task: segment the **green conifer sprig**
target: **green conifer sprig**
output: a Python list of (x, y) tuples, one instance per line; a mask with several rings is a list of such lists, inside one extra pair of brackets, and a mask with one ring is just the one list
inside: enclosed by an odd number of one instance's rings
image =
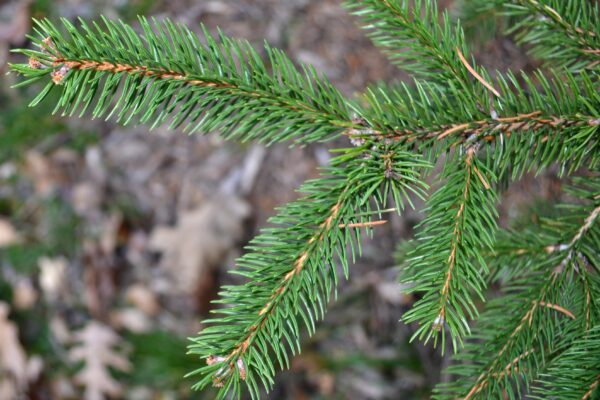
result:
[[(364, 21), (364, 28), (368, 30), (370, 38), (388, 54), (391, 60), (410, 73), (432, 81), (456, 80), (468, 82), (471, 78), (463, 68), (457, 52), (457, 48), (464, 54), (468, 50), (464, 39), (464, 35), (459, 25), (451, 24), (447, 12), (442, 13), (442, 24), (436, 3), (425, 0), (408, 1), (404, 0), (351, 0), (346, 3), (349, 10)], [(426, 58), (429, 62), (421, 62)]]
[(78, 29), (66, 19), (61, 20), (66, 35), (48, 20), (36, 21), (36, 34), (32, 40), (41, 50), (21, 50), (33, 60), (29, 65), (12, 65), (15, 70), (30, 78), (22, 84), (28, 84), (51, 75), (52, 79), (30, 104), (35, 105), (44, 99), (50, 91), (60, 88), (61, 95), (55, 111), (62, 110), (63, 115), (84, 114), (89, 108), (93, 118), (115, 118), (119, 123), (139, 122), (157, 126), (171, 119), (170, 128), (182, 127), (187, 132), (219, 130), (225, 137), (246, 140), (254, 139), (266, 142), (293, 140), (306, 142), (330, 139), (343, 130), (352, 126), (346, 102), (340, 93), (310, 67), (303, 66), (300, 72), (282, 52), (265, 45), (265, 51), (270, 65), (265, 64), (257, 52), (245, 41), (231, 39), (221, 34), (215, 39), (204, 29), (203, 42), (187, 28), (169, 21), (151, 23), (140, 17), (141, 34), (126, 24), (105, 19), (101, 25), (95, 23), (91, 26), (82, 20)]
[[(469, 399), (494, 397), (496, 393), (506, 392), (515, 399), (568, 347), (577, 343), (581, 335), (600, 323), (598, 272), (600, 268), (597, 252), (600, 241), (600, 224), (599, 179), (595, 177), (591, 185), (584, 185), (585, 190), (570, 190), (573, 194), (578, 193), (588, 200), (588, 204), (578, 205), (569, 204), (561, 207), (561, 215), (554, 219), (544, 219), (535, 232), (544, 232), (545, 242), (532, 245), (517, 242), (512, 235), (499, 235), (510, 239), (497, 241), (499, 250), (490, 256), (490, 269), (498, 271), (500, 276), (506, 281), (503, 294), (489, 303), (478, 321), (477, 328), (465, 347), (465, 351), (455, 356), (455, 364), (447, 370), (460, 378), (450, 383), (438, 386), (436, 398), (443, 399), (458, 398)], [(537, 252), (536, 257), (531, 257), (530, 252)]]
[(516, 32), (518, 40), (523, 43), (533, 44), (532, 54), (552, 65), (568, 68), (572, 70), (591, 69), (597, 67), (600, 63), (600, 22), (598, 18), (600, 7), (597, 2), (574, 0), (515, 0), (506, 4), (506, 15), (515, 16), (523, 20), (511, 27), (509, 32)]
[(497, 195), (493, 188), (496, 178), (490, 168), (476, 157), (476, 146), (472, 145), (456, 159), (448, 162), (442, 177), (444, 184), (428, 199), (427, 218), (421, 223), (423, 227), (416, 236), (419, 244), (409, 256), (408, 267), (403, 279), (404, 283), (411, 287), (410, 291), (422, 292), (423, 296), (403, 318), (408, 323), (419, 322), (419, 327), (413, 336), (428, 341), (432, 336), (435, 342), (441, 334), (442, 348), (445, 349), (446, 327), (455, 349), (462, 347), (462, 339), (470, 334), (468, 319), (476, 319), (478, 312), (472, 293), (483, 299), (488, 268), (481, 254), (482, 249), (492, 249), (494, 242), (497, 213), (496, 209)]
[(460, 144), (487, 143), (483, 150), (493, 153), (494, 171), (510, 172), (515, 179), (531, 169), (539, 169), (556, 162), (565, 170), (574, 170), (583, 165), (595, 168), (600, 160), (600, 144), (597, 132), (600, 125), (600, 101), (598, 75), (582, 72), (576, 77), (568, 73), (558, 76), (558, 72), (550, 79), (539, 71), (531, 75), (522, 73), (518, 76), (511, 73), (497, 75), (497, 86), (500, 97), (494, 100), (489, 109), (482, 109), (476, 100), (467, 93), (450, 84), (448, 89), (442, 89), (425, 81), (414, 81), (414, 86), (401, 84), (394, 88), (372, 87), (363, 95), (369, 109), (360, 112), (362, 117), (374, 129), (368, 133), (384, 139), (403, 142), (420, 152), (428, 152), (432, 158)]
[(465, 21), (466, 32), (474, 36), (483, 34), (488, 38), (500, 28), (508, 34), (513, 34), (519, 43), (530, 45), (530, 54), (544, 61), (547, 66), (568, 68), (573, 71), (579, 71), (585, 69), (594, 69), (600, 61), (600, 42), (597, 34), (600, 28), (597, 16), (600, 12), (599, 4), (595, 1), (563, 0), (464, 0), (461, 5), (461, 16)]
[[(266, 229), (248, 245), (249, 252), (238, 260), (238, 268), (233, 272), (248, 278), (248, 284), (224, 287), (219, 302), (228, 306), (216, 312), (221, 315), (204, 322), (208, 324), (190, 347), (190, 353), (200, 355), (209, 364), (192, 373), (201, 375), (197, 388), (212, 383), (222, 388), (219, 399), (231, 391), (239, 396), (241, 380), (245, 382), (254, 397), (259, 397), (259, 382), (267, 388), (272, 387), (276, 368), (289, 368), (288, 354), (300, 352), (300, 329), (302, 324), (312, 335), (315, 330), (315, 322), (324, 317), (326, 306), (331, 296), (335, 296), (339, 278), (335, 258), (341, 263), (344, 276), (348, 278), (350, 261), (360, 254), (360, 232), (362, 228), (369, 228), (372, 215), (378, 215), (380, 207), (385, 207), (388, 194), (392, 195), (399, 210), (403, 209), (409, 193), (422, 197), (425, 189), (419, 178), (420, 170), (428, 167), (428, 163), (412, 154), (400, 151), (397, 145), (370, 153), (364, 158), (365, 147), (348, 149), (334, 159), (322, 178), (307, 183), (300, 189), (306, 196), (280, 210), (279, 214), (270, 221), (275, 227)], [(271, 353), (278, 364), (270, 358)]]
[(588, 332), (580, 336), (573, 342), (567, 339), (563, 345), (566, 349), (550, 363), (545, 372), (541, 374), (534, 387), (532, 398), (539, 399), (591, 400), (600, 384), (600, 339), (600, 324)]
[[(55, 109), (68, 116), (90, 110), (93, 117), (112, 118), (122, 123), (139, 122), (154, 126), (168, 122), (189, 132), (217, 130), (229, 139), (306, 143), (346, 136), (355, 147), (341, 150), (317, 179), (302, 185), (303, 198), (280, 209), (271, 223), (250, 245), (234, 271), (247, 280), (243, 284), (223, 287), (218, 303), (222, 304), (189, 349), (207, 363), (190, 374), (199, 378), (195, 388), (218, 385), (218, 398), (240, 397), (244, 385), (254, 399), (273, 386), (275, 370), (289, 366), (289, 354), (299, 352), (302, 325), (312, 334), (330, 298), (335, 296), (340, 273), (348, 277), (349, 263), (360, 254), (360, 233), (382, 223), (381, 214), (390, 199), (398, 212), (411, 202), (411, 196), (425, 197), (425, 177), (435, 161), (443, 166), (436, 191), (427, 199), (427, 216), (421, 225), (403, 277), (419, 300), (403, 319), (419, 324), (415, 337), (453, 343), (456, 351), (467, 341), (449, 372), (460, 379), (436, 389), (437, 398), (494, 398), (505, 392), (511, 399), (531, 391), (537, 395), (560, 393), (566, 386), (586, 397), (598, 392), (593, 367), (563, 372), (583, 351), (576, 345), (586, 338), (585, 346), (592, 346), (600, 320), (600, 222), (600, 183), (597, 178), (600, 161), (600, 89), (598, 56), (598, 7), (581, 0), (494, 0), (486, 9), (505, 7), (521, 42), (533, 45), (534, 54), (558, 69), (527, 73), (488, 72), (471, 58), (461, 26), (440, 13), (434, 0), (351, 0), (348, 7), (365, 22), (376, 44), (416, 78), (411, 84), (370, 87), (358, 102), (345, 99), (329, 82), (307, 66), (296, 67), (282, 52), (265, 45), (266, 64), (249, 43), (203, 32), (200, 39), (187, 28), (168, 22), (150, 22), (141, 17), (139, 33), (127, 24), (103, 19), (102, 24), (80, 22), (77, 27), (64, 19), (60, 28), (45, 20), (38, 22), (33, 42), (39, 50), (18, 50), (31, 58), (28, 64), (11, 67), (27, 78), (20, 86), (40, 81), (47, 84), (31, 103), (36, 106), (53, 89), (61, 92)], [(555, 164), (561, 176), (585, 172), (588, 180), (567, 191), (572, 201), (555, 217), (544, 219), (539, 226), (496, 233), (497, 205), (502, 188), (528, 171), (538, 172)], [(500, 297), (489, 302), (473, 330), (471, 320), (478, 317), (490, 283), (503, 288)], [(549, 380), (562, 372), (567, 384), (553, 385)]]

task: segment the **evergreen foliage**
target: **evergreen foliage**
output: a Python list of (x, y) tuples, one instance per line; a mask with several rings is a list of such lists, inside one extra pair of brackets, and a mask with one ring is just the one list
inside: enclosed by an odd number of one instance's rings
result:
[[(27, 78), (19, 85), (46, 82), (32, 105), (40, 103), (50, 92), (58, 91), (57, 112), (115, 119), (122, 123), (145, 123), (152, 127), (170, 121), (170, 127), (195, 132), (217, 131), (229, 139), (300, 143), (349, 139), (354, 146), (340, 149), (318, 178), (302, 185), (302, 198), (280, 209), (267, 228), (251, 242), (234, 273), (243, 276), (247, 283), (223, 287), (216, 312), (188, 349), (207, 363), (189, 375), (199, 378), (195, 388), (219, 386), (219, 398), (239, 397), (245, 386), (254, 399), (273, 386), (276, 370), (289, 367), (289, 356), (300, 351), (301, 331), (313, 334), (331, 298), (335, 298), (341, 273), (348, 278), (350, 262), (360, 255), (360, 236), (377, 225), (385, 208), (393, 207), (400, 213), (416, 196), (427, 199), (426, 217), (419, 226), (414, 247), (408, 252), (402, 278), (418, 300), (403, 320), (417, 325), (415, 338), (439, 344), (443, 351), (449, 341), (457, 355), (447, 372), (453, 379), (435, 389), (434, 398), (518, 398), (526, 393), (541, 398), (591, 398), (600, 394), (600, 256), (600, 90), (600, 17), (597, 3), (585, 0), (474, 0), (465, 12), (469, 15), (511, 20), (509, 34), (531, 47), (531, 55), (545, 62), (544, 68), (533, 73), (488, 71), (474, 62), (461, 25), (438, 11), (435, 0), (350, 0), (347, 7), (362, 20), (374, 42), (414, 79), (408, 84), (372, 86), (357, 100), (346, 100), (326, 79), (307, 66), (296, 67), (282, 52), (265, 45), (266, 63), (248, 43), (203, 31), (201, 38), (176, 23), (139, 20), (140, 32), (119, 21), (72, 24), (64, 19), (60, 28), (48, 21), (39, 21), (32, 42), (39, 48), (19, 50), (31, 59), (12, 68)], [(552, 215), (527, 228), (499, 230), (497, 206), (505, 187), (531, 170), (538, 173), (551, 166), (574, 185), (564, 191), (567, 202)], [(435, 162), (444, 165), (430, 196), (425, 180)], [(488, 290), (489, 285), (500, 288), (500, 294)]]
[(153, 24), (140, 17), (141, 36), (125, 23), (102, 19), (102, 25), (80, 21), (79, 29), (63, 18), (63, 33), (48, 21), (36, 21), (38, 36), (31, 39), (40, 49), (23, 51), (35, 61), (32, 65), (14, 65), (15, 70), (31, 78), (23, 83), (28, 84), (51, 75), (52, 79), (32, 102), (33, 106), (42, 101), (59, 83), (62, 94), (54, 112), (62, 110), (62, 115), (82, 115), (90, 108), (92, 118), (113, 118), (124, 125), (132, 121), (157, 126), (170, 118), (170, 128), (182, 127), (188, 132), (219, 130), (224, 137), (271, 142), (292, 139), (304, 142), (323, 140), (351, 125), (345, 100), (326, 80), (320, 79), (311, 67), (303, 67), (301, 73), (281, 51), (264, 46), (270, 65), (264, 63), (258, 54), (247, 42), (230, 39), (221, 34), (216, 39), (204, 30), (205, 44), (201, 44), (198, 37), (185, 27), (167, 21)]
[[(579, 342), (600, 325), (600, 314), (598, 277), (595, 271), (598, 267), (598, 250), (600, 227), (597, 223), (600, 205), (596, 197), (600, 192), (600, 179), (596, 177), (579, 187), (571, 188), (568, 192), (581, 198), (582, 202), (562, 205), (554, 218), (542, 219), (540, 226), (532, 227), (517, 235), (507, 232), (500, 236), (495, 249), (488, 258), (496, 279), (504, 280), (502, 295), (488, 303), (485, 311), (477, 321), (477, 328), (462, 352), (455, 357), (461, 362), (450, 367), (448, 372), (460, 377), (448, 385), (440, 385), (436, 398), (444, 399), (455, 398), (456, 393), (466, 394), (465, 398), (491, 398), (505, 390), (511, 398), (518, 397), (524, 386), (534, 386), (534, 391), (551, 389), (538, 387), (533, 381), (554, 363), (560, 363), (566, 350), (574, 351)], [(600, 364), (595, 362), (586, 373), (600, 372)]]
[(600, 53), (598, 49), (600, 45), (600, 22), (598, 18), (600, 11), (600, 5), (594, 1), (562, 0), (541, 1), (537, 0), (520, 0), (506, 6), (506, 14), (522, 18), (521, 22), (514, 25), (509, 31), (517, 33), (517, 39), (522, 43), (532, 44), (532, 54), (552, 65), (577, 70), (593, 68), (600, 62)]

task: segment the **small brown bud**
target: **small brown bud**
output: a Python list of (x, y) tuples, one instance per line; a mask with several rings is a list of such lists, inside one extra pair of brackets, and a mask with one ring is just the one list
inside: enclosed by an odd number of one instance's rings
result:
[(53, 71), (51, 74), (52, 79), (54, 83), (58, 85), (62, 84), (62, 82), (64, 78), (70, 70), (67, 66), (63, 65), (58, 69)]
[(216, 363), (221, 362), (226, 360), (226, 358), (222, 356), (215, 356), (211, 355), (207, 357), (206, 361), (207, 365), (212, 365)]
[(49, 50), (47, 49), (55, 50), (55, 46), (53, 42), (51, 37), (47, 37), (42, 40), (43, 46), (42, 46), (44, 50)]
[(40, 61), (33, 57), (30, 57), (29, 60), (28, 65), (29, 63), (29, 67), (36, 69), (41, 69), (43, 68), (43, 64)]

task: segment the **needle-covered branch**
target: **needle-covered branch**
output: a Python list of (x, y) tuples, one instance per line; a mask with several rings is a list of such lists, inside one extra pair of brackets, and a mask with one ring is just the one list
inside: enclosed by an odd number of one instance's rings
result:
[(482, 109), (480, 105), (470, 94), (450, 84), (445, 90), (425, 81), (415, 81), (413, 86), (402, 84), (390, 88), (380, 86), (371, 88), (363, 95), (368, 108), (358, 110), (370, 129), (363, 131), (347, 131), (346, 134), (383, 140), (403, 142), (418, 151), (429, 153), (432, 158), (460, 144), (482, 143), (484, 151), (493, 155), (496, 164), (493, 168), (499, 176), (508, 171), (516, 178), (529, 170), (559, 163), (564, 170), (574, 170), (584, 165), (592, 169), (600, 165), (600, 82), (595, 74), (580, 73), (577, 79), (571, 74), (556, 75), (550, 79), (539, 72), (531, 75), (523, 73), (517, 76), (510, 73), (497, 76), (497, 87), (501, 97), (494, 100), (489, 109)]
[[(591, 200), (589, 204), (576, 206), (570, 205), (558, 219), (544, 220), (540, 229), (546, 231), (545, 237), (552, 241), (539, 249), (539, 254), (535, 259), (526, 252), (520, 252), (516, 242), (513, 252), (507, 252), (509, 244), (502, 245), (503, 252), (494, 254), (491, 258), (491, 269), (499, 269), (501, 278), (508, 282), (502, 296), (490, 302), (479, 320), (476, 331), (465, 347), (465, 352), (455, 357), (455, 364), (447, 371), (461, 377), (453, 382), (438, 387), (437, 398), (486, 399), (504, 391), (517, 398), (529, 389), (520, 386), (519, 382), (531, 382), (538, 376), (543, 376), (545, 369), (569, 347), (564, 344), (576, 344), (582, 335), (600, 322), (600, 314), (597, 307), (600, 296), (598, 284), (598, 274), (600, 267), (597, 251), (600, 241), (600, 203), (589, 194), (599, 194), (587, 187), (585, 197)], [(502, 273), (506, 268), (518, 270), (506, 274)], [(506, 262), (513, 262), (507, 267)]]
[(151, 23), (144, 18), (140, 18), (141, 34), (125, 23), (103, 19), (101, 24), (81, 21), (78, 27), (63, 19), (62, 31), (47, 20), (37, 21), (36, 35), (32, 39), (40, 50), (19, 50), (30, 57), (29, 64), (12, 65), (13, 69), (28, 78), (23, 84), (46, 80), (46, 86), (31, 103), (38, 104), (53, 90), (60, 90), (60, 96), (55, 111), (62, 110), (64, 115), (83, 114), (89, 109), (94, 118), (114, 118), (120, 123), (138, 122), (159, 125), (169, 120), (172, 128), (183, 126), (187, 132), (218, 130), (224, 136), (247, 140), (254, 139), (266, 142), (289, 140), (307, 142), (330, 139), (352, 125), (345, 100), (335, 88), (308, 66), (302, 66), (299, 71), (282, 52), (265, 45), (265, 52), (270, 63), (265, 64), (257, 52), (245, 41), (231, 39), (222, 34), (215, 38), (206, 31), (199, 37), (187, 28), (169, 21)]
[(444, 182), (428, 201), (428, 216), (422, 223), (423, 228), (417, 235), (419, 246), (409, 255), (408, 266), (402, 281), (411, 287), (410, 291), (424, 294), (404, 317), (405, 322), (419, 322), (419, 327), (414, 336), (427, 341), (432, 337), (435, 344), (441, 335), (442, 349), (445, 348), (447, 327), (455, 350), (462, 346), (462, 341), (470, 332), (468, 317), (473, 320), (478, 314), (474, 297), (484, 299), (485, 279), (488, 269), (481, 255), (481, 250), (493, 248), (497, 214), (496, 210), (497, 196), (492, 186), (496, 179), (491, 170), (476, 157), (476, 145), (466, 148), (465, 153), (448, 162), (443, 174)]
[[(538, 393), (560, 393), (542, 373), (555, 376), (577, 357), (576, 339), (590, 337), (600, 322), (600, 222), (600, 185), (596, 177), (600, 161), (599, 6), (583, 0), (489, 0), (486, 11), (505, 6), (521, 41), (531, 44), (535, 54), (560, 69), (530, 73), (490, 72), (473, 61), (460, 24), (451, 23), (447, 13), (440, 15), (435, 0), (348, 0), (348, 7), (364, 21), (374, 40), (398, 64), (419, 78), (408, 84), (372, 87), (356, 102), (347, 101), (329, 82), (307, 66), (296, 67), (281, 51), (265, 46), (266, 63), (248, 43), (205, 32), (199, 37), (186, 28), (168, 21), (151, 23), (141, 17), (139, 32), (127, 24), (108, 20), (75, 26), (64, 19), (60, 29), (46, 20), (38, 22), (33, 42), (39, 50), (19, 50), (30, 58), (28, 63), (11, 66), (27, 79), (18, 85), (46, 83), (31, 105), (41, 102), (51, 91), (60, 91), (56, 110), (69, 115), (90, 111), (92, 116), (157, 126), (166, 122), (190, 132), (218, 131), (226, 137), (270, 143), (285, 140), (303, 144), (345, 136), (356, 147), (341, 150), (318, 179), (305, 183), (303, 198), (284, 207), (248, 248), (235, 271), (246, 283), (222, 288), (219, 309), (189, 348), (206, 363), (191, 374), (199, 379), (195, 387), (218, 386), (218, 397), (239, 397), (244, 386), (254, 398), (273, 386), (275, 371), (289, 366), (289, 354), (298, 352), (302, 326), (313, 334), (316, 321), (324, 317), (326, 304), (335, 293), (340, 274), (348, 275), (349, 264), (360, 252), (360, 233), (386, 223), (379, 217), (389, 198), (396, 203), (389, 206), (401, 210), (413, 195), (424, 197), (424, 170), (436, 161), (442, 167), (439, 186), (427, 202), (427, 212), (403, 277), (419, 298), (403, 319), (417, 324), (415, 337), (453, 343), (456, 351), (466, 341), (465, 351), (449, 371), (460, 378), (437, 389), (437, 398), (497, 398), (503, 393), (515, 399), (541, 377)], [(585, 174), (586, 184), (567, 192), (574, 203), (559, 210), (560, 218), (543, 219), (539, 227), (496, 233), (496, 205), (503, 186), (533, 170), (537, 173), (554, 165), (559, 176)], [(592, 371), (564, 375), (586, 384), (576, 392), (589, 399), (599, 384)], [(471, 320), (478, 318), (490, 282), (502, 288), (501, 298), (489, 302), (470, 338)], [(472, 10), (484, 9), (482, 0), (475, 0)]]
[(369, 31), (369, 35), (376, 45), (380, 46), (389, 56), (391, 60), (410, 73), (435, 81), (453, 80), (465, 82), (469, 80), (468, 72), (463, 69), (456, 48), (466, 54), (467, 49), (461, 27), (450, 23), (448, 15), (445, 11), (440, 19), (437, 2), (433, 0), (418, 0), (414, 1), (404, 0), (349, 0), (346, 4), (348, 9), (355, 15), (362, 19), (364, 28)]
[(522, 19), (510, 28), (509, 32), (515, 32), (519, 41), (533, 45), (532, 54), (552, 65), (565, 67), (575, 71), (585, 69), (598, 71), (600, 66), (600, 21), (598, 17), (600, 13), (600, 5), (594, 1), (570, 0), (513, 0), (505, 4), (507, 15)]
[(531, 398), (538, 399), (585, 400), (592, 400), (598, 395), (600, 382), (600, 324), (574, 340), (565, 340), (563, 346), (567, 350), (551, 361), (545, 372), (541, 374), (533, 389)]
[[(295, 354), (300, 351), (300, 329), (303, 324), (310, 334), (314, 333), (316, 321), (324, 317), (326, 306), (331, 296), (335, 295), (339, 272), (336, 260), (341, 264), (344, 276), (348, 276), (350, 263), (360, 252), (360, 229), (369, 228), (371, 217), (378, 214), (378, 205), (384, 206), (388, 195), (392, 195), (401, 210), (411, 194), (423, 195), (424, 186), (419, 180), (419, 172), (429, 165), (420, 158), (400, 150), (398, 146), (388, 146), (380, 151), (371, 151), (365, 158), (364, 147), (346, 150), (332, 161), (332, 165), (321, 178), (307, 183), (301, 190), (307, 196), (286, 206), (270, 221), (277, 226), (265, 230), (251, 242), (248, 253), (238, 260), (238, 269), (233, 272), (248, 279), (248, 283), (223, 288), (219, 302), (227, 306), (216, 311), (220, 315), (210, 320), (190, 347), (190, 353), (200, 355), (209, 364), (193, 373), (200, 375), (199, 388), (211, 383), (221, 388), (219, 399), (231, 392), (239, 394), (241, 382), (245, 383), (255, 399), (259, 396), (258, 383), (271, 388), (276, 368), (289, 368), (288, 352)], [(272, 361), (271, 353), (277, 362)]]

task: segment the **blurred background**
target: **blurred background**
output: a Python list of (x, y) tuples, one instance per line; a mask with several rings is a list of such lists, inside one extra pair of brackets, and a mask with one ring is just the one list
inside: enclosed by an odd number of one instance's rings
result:
[[(332, 144), (294, 148), (225, 142), (216, 134), (191, 136), (158, 128), (150, 132), (143, 126), (122, 127), (109, 122), (51, 116), (55, 98), (49, 98), (36, 108), (26, 107), (40, 86), (19, 90), (9, 88), (19, 80), (6, 63), (24, 61), (8, 49), (26, 47), (31, 18), (93, 18), (103, 15), (136, 24), (135, 15), (168, 17), (197, 31), (201, 22), (213, 31), (219, 26), (228, 35), (249, 39), (259, 48), (264, 40), (286, 51), (292, 59), (314, 65), (346, 95), (354, 95), (373, 82), (405, 79), (370, 42), (337, 0), (169, 0), (121, 0), (101, 1), (65, 0), (0, 1), (0, 400), (23, 399), (57, 400), (146, 399), (213, 399), (212, 392), (194, 393), (189, 389), (193, 381), (182, 377), (203, 362), (186, 355), (186, 338), (198, 332), (220, 284), (234, 282), (227, 273), (245, 245), (274, 212), (274, 208), (298, 197), (295, 189), (329, 161), (328, 146), (347, 146), (343, 138)], [(409, 212), (376, 230), (374, 239), (364, 243), (364, 257), (353, 267), (351, 282), (342, 282), (341, 294), (312, 339), (306, 338), (301, 355), (294, 358), (291, 370), (280, 373), (270, 399), (428, 399), (431, 387), (441, 379), (440, 370), (446, 362), (437, 351), (407, 342), (415, 328), (398, 322), (414, 299), (401, 294), (393, 255), (398, 241), (409, 238), (420, 215)], [(478, 45), (477, 60), (493, 69), (530, 68), (529, 62), (509, 39), (497, 38)], [(550, 176), (525, 183), (507, 195), (503, 215), (511, 214), (529, 199), (522, 188), (546, 198), (554, 196), (556, 181)], [(453, 1), (441, 1), (441, 7), (456, 7)]]

